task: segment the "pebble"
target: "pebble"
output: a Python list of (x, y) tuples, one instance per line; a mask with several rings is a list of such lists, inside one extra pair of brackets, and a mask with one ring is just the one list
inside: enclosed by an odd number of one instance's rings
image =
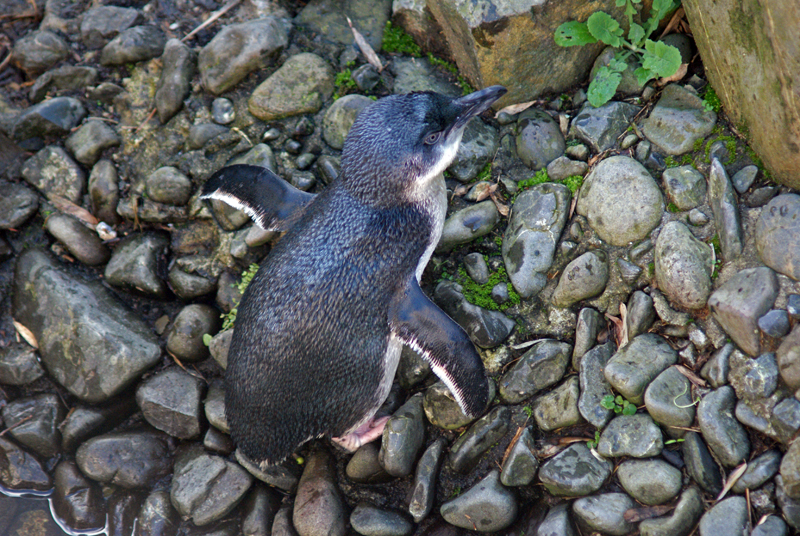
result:
[(408, 510), (417, 524), (429, 515), (432, 509), (435, 497), (435, 490), (436, 480), (443, 457), (443, 452), (447, 443), (444, 438), (439, 438), (430, 445), (425, 451), (417, 464), (409, 502)]
[(788, 535), (788, 528), (785, 521), (776, 515), (770, 515), (762, 519), (756, 527), (755, 526), (750, 536), (784, 536)]
[(105, 268), (104, 277), (110, 285), (156, 297), (166, 297), (168, 292), (167, 284), (159, 275), (159, 262), (166, 253), (168, 246), (168, 241), (164, 236), (157, 234), (140, 234), (130, 235), (121, 241), (117, 246)]
[(636, 505), (625, 493), (606, 493), (578, 499), (573, 504), (573, 511), (580, 524), (588, 527), (590, 531), (594, 530), (614, 536), (624, 536), (634, 530), (635, 524), (629, 522), (624, 519), (624, 513)]
[(564, 269), (553, 295), (553, 304), (557, 307), (566, 308), (582, 300), (598, 296), (605, 290), (609, 277), (607, 254), (601, 249), (587, 252), (570, 262)]
[(714, 221), (719, 239), (722, 256), (728, 262), (734, 260), (742, 253), (744, 237), (736, 194), (724, 168), (718, 159), (713, 159), (709, 174), (708, 185), (708, 197), (714, 216)]
[(712, 111), (705, 110), (703, 102), (696, 94), (674, 83), (665, 87), (658, 102), (644, 123), (642, 131), (650, 141), (661, 148), (668, 155), (680, 155), (692, 151), (696, 141), (704, 138), (710, 134), (717, 120), (717, 115)]
[(426, 57), (420, 58), (412, 58), (394, 57), (389, 67), (395, 78), (393, 88), (393, 93), (398, 94), (416, 91), (433, 91), (451, 97), (459, 97), (462, 93), (461, 88), (448, 76), (435, 67)]
[(708, 306), (714, 318), (731, 338), (742, 350), (752, 356), (760, 354), (760, 343), (757, 322), (773, 305), (779, 290), (777, 278), (772, 270), (764, 266), (741, 270), (713, 292), (708, 301)]
[(498, 393), (504, 401), (511, 404), (515, 404), (527, 399), (544, 389), (553, 385), (561, 380), (569, 363), (572, 349), (569, 344), (550, 339), (544, 339), (539, 341), (523, 354), (511, 368), (503, 375), (498, 383)]
[(353, 71), (351, 75), (356, 84), (361, 91), (366, 92), (373, 90), (381, 80), (380, 76), (376, 68), (369, 64), (363, 64)]
[(748, 512), (748, 508), (746, 498), (739, 496), (732, 496), (723, 500), (711, 507), (702, 517), (699, 524), (699, 532), (700, 536), (726, 536), (736, 534), (745, 534), (749, 527)]
[(388, 474), (397, 477), (403, 477), (411, 474), (420, 451), (424, 444), (425, 436), (423, 413), (423, 393), (418, 393), (413, 396), (395, 412), (386, 424), (384, 429), (379, 457), (380, 464)]
[(523, 297), (529, 297), (541, 291), (547, 282), (547, 274), (553, 262), (557, 243), (567, 220), (571, 195), (568, 187), (558, 184), (544, 183), (524, 191), (518, 195), (513, 205), (510, 219), (504, 235), (502, 250), (504, 264), (515, 290)]
[(232, 159), (229, 163), (229, 165), (243, 164), (256, 166), (265, 168), (275, 173), (278, 171), (277, 161), (273, 151), (269, 145), (261, 143), (256, 145), (246, 152)]
[(318, 112), (334, 92), (334, 72), (328, 63), (320, 57), (311, 53), (302, 53), (292, 56), (284, 62), (282, 66), (271, 75), (254, 90), (248, 102), (250, 113), (264, 122), (302, 114)]
[(77, 531), (103, 528), (106, 520), (105, 503), (99, 486), (85, 478), (73, 461), (62, 461), (56, 468), (54, 474), (54, 486), (52, 498), (53, 513), (70, 528)]
[(96, 233), (75, 218), (59, 213), (54, 213), (45, 220), (45, 228), (50, 234), (65, 246), (71, 255), (84, 264), (91, 266), (96, 266), (106, 263), (111, 255), (110, 250), (105, 246)]
[(645, 458), (659, 455), (663, 448), (663, 438), (660, 430), (648, 414), (636, 414), (634, 415), (619, 415), (610, 421), (601, 434), (597, 447), (597, 452), (602, 456), (616, 457), (629, 456), (636, 458)]
[(503, 485), (508, 487), (523, 486), (529, 485), (535, 477), (539, 466), (539, 462), (534, 453), (535, 447), (535, 442), (529, 428), (526, 427), (511, 447), (501, 469), (500, 480)]
[(600, 489), (605, 481), (611, 473), (612, 465), (609, 461), (595, 457), (583, 442), (573, 444), (555, 456), (543, 463), (539, 470), (539, 479), (550, 493), (557, 496), (578, 497), (589, 495)]
[(212, 279), (195, 274), (187, 273), (181, 269), (175, 264), (170, 269), (168, 275), (168, 282), (170, 287), (177, 297), (185, 301), (189, 301), (196, 298), (208, 295), (216, 289), (216, 282)]
[(566, 147), (565, 141), (557, 122), (547, 113), (533, 108), (529, 108), (518, 116), (516, 127), (516, 151), (519, 158), (525, 165), (534, 170), (545, 168), (550, 162), (563, 155)]
[(104, 150), (111, 147), (119, 146), (122, 140), (117, 133), (102, 120), (88, 120), (77, 130), (68, 137), (65, 143), (66, 148), (72, 152), (77, 161), (87, 166), (91, 166), (95, 164)]
[(482, 348), (493, 348), (500, 345), (511, 333), (516, 326), (515, 322), (499, 311), (491, 311), (472, 304), (467, 301), (463, 294), (461, 286), (450, 281), (441, 281), (434, 290), (434, 301), (455, 321), (467, 332), (474, 344)]
[(792, 389), (796, 389), (800, 388), (800, 327), (795, 326), (788, 336), (782, 342), (776, 351), (776, 355), (781, 377)]
[[(468, 417), (461, 410), (458, 404), (449, 389), (442, 382), (438, 382), (427, 388), (425, 392), (423, 403), (423, 408), (429, 422), (435, 426), (448, 430), (454, 430), (462, 427), (472, 422), (475, 418)], [(490, 400), (494, 397), (493, 387), (493, 382), (490, 382)]]
[(473, 180), (483, 170), (487, 163), (492, 161), (498, 149), (498, 134), (494, 127), (485, 123), (480, 118), (473, 118), (467, 123), (455, 158), (448, 170), (456, 179), (463, 183)]
[(393, 511), (380, 509), (364, 503), (359, 503), (350, 515), (350, 524), (354, 531), (364, 536), (405, 536), (413, 533), (413, 526), (401, 513)]
[(737, 399), (749, 400), (771, 397), (777, 386), (779, 373), (775, 353), (764, 353), (756, 359), (751, 359), (736, 351), (731, 357), (730, 361), (731, 369), (728, 376), (728, 380), (736, 392)]
[(379, 460), (380, 448), (374, 441), (361, 446), (354, 454), (346, 466), (345, 473), (349, 479), (355, 482), (370, 484), (383, 483), (391, 481), (393, 477), (386, 472)]
[(149, 25), (142, 25), (129, 28), (123, 31), (103, 47), (100, 58), (100, 63), (105, 66), (120, 65), (142, 61), (157, 57), (162, 55), (166, 42), (166, 37), (159, 28)]
[(3, 191), (4, 195), (0, 197), (0, 229), (12, 229), (21, 227), (37, 210), (39, 205), (36, 193), (22, 183), (12, 183), (0, 182), (0, 187)]
[(45, 29), (41, 29), (29, 33), (16, 40), (11, 53), (15, 64), (32, 78), (34, 78), (56, 64), (67, 58), (69, 54), (69, 46), (63, 39), (56, 34)]
[(684, 431), (679, 428), (688, 428), (693, 424), (695, 416), (695, 406), (692, 402), (692, 392), (688, 379), (674, 367), (669, 367), (655, 378), (648, 386), (645, 392), (644, 402), (647, 410), (654, 421), (666, 428), (667, 433), (672, 437), (683, 437)]
[(225, 413), (224, 392), (223, 382), (219, 379), (215, 379), (210, 384), (204, 402), (204, 414), (211, 425), (217, 429), (225, 433), (229, 433), (229, 427)]
[(613, 411), (602, 406), (601, 402), (604, 397), (613, 394), (603, 372), (608, 360), (613, 356), (615, 345), (611, 342), (606, 343), (595, 347), (583, 356), (579, 375), (580, 383), (580, 396), (578, 402), (578, 409), (583, 417), (591, 424), (599, 429), (604, 427), (612, 417)]
[(534, 418), (539, 429), (543, 431), (551, 431), (577, 424), (583, 421), (578, 408), (578, 400), (580, 395), (579, 378), (573, 375), (567, 378), (563, 383), (547, 393), (536, 398), (531, 405)]
[(575, 330), (575, 342), (573, 350), (572, 361), (573, 368), (577, 371), (580, 371), (582, 367), (582, 357), (596, 345), (597, 341), (597, 337), (601, 330), (602, 320), (601, 315), (594, 309), (587, 307), (580, 309)]
[(445, 521), (457, 527), (480, 532), (493, 532), (501, 530), (511, 525), (516, 520), (518, 509), (518, 502), (513, 492), (501, 485), (499, 478), (499, 471), (493, 469), (481, 480), (458, 497), (444, 503), (440, 510)]
[[(612, 245), (623, 246), (645, 239), (660, 222), (664, 209), (664, 201), (660, 189), (648, 171), (635, 160), (625, 156), (615, 156), (603, 160), (588, 174), (582, 186), (576, 207), (577, 213), (586, 217), (591, 227), (601, 239)], [(628, 195), (620, 196), (615, 194), (620, 191), (625, 191)]]
[(800, 258), (798, 236), (800, 229), (800, 195), (794, 194), (782, 194), (772, 199), (761, 212), (756, 224), (756, 247), (759, 256), (764, 263), (771, 268), (796, 280), (800, 279)]
[(733, 185), (737, 192), (741, 194), (747, 191), (754, 182), (758, 174), (759, 170), (757, 166), (753, 165), (749, 165), (744, 167), (735, 173), (731, 179)]
[(136, 394), (137, 404), (140, 408), (145, 419), (154, 427), (180, 439), (194, 439), (200, 436), (201, 426), (202, 406), (201, 402), (205, 389), (205, 381), (190, 374), (179, 367), (175, 366), (162, 370), (142, 382), (137, 389)]
[(185, 306), (176, 317), (172, 326), (168, 332), (166, 349), (180, 360), (186, 362), (193, 362), (203, 360), (209, 356), (208, 348), (203, 341), (204, 334), (217, 333), (220, 326), (219, 312), (211, 306), (199, 304)]
[(235, 118), (235, 111), (233, 102), (226, 98), (220, 98), (222, 97), (214, 99), (212, 103), (212, 107), (211, 111), (214, 122), (221, 125), (227, 125), (233, 122)]
[(86, 186), (85, 174), (79, 165), (71, 159), (62, 148), (54, 146), (48, 146), (39, 151), (24, 163), (22, 170), (22, 175), (25, 180), (46, 196), (59, 195), (74, 203), (79, 203)]
[(61, 452), (61, 434), (58, 427), (66, 416), (66, 411), (59, 397), (54, 393), (43, 393), (37, 395), (19, 398), (11, 401), (2, 408), (2, 417), (9, 431), (10, 436), (45, 459), (55, 456)]
[[(161, 123), (165, 124), (182, 108), (184, 99), (188, 96), (191, 89), (191, 80), (196, 70), (196, 57), (194, 52), (177, 38), (171, 38), (166, 43), (162, 58), (163, 67), (155, 96), (155, 103)], [(202, 143), (197, 148), (202, 147)]]
[(172, 460), (168, 437), (160, 432), (143, 431), (139, 432), (116, 432), (94, 437), (86, 441), (78, 448), (75, 458), (76, 463), (84, 474), (95, 481), (117, 485), (127, 489), (148, 487), (154, 482), (168, 474), (172, 469)]
[(677, 354), (663, 337), (652, 333), (646, 333), (633, 338), (628, 345), (621, 348), (609, 361), (604, 370), (605, 377), (612, 387), (632, 403), (640, 406), (644, 401), (645, 390), (652, 380), (669, 367), (677, 362)]
[(437, 253), (448, 251), (456, 246), (470, 242), (475, 239), (486, 235), (491, 232), (500, 220), (500, 216), (494, 203), (490, 200), (486, 200), (455, 212), (445, 220), (440, 240), (436, 248)]
[(622, 486), (635, 500), (647, 505), (659, 505), (670, 501), (680, 493), (682, 486), (682, 475), (680, 470), (675, 468), (666, 462), (656, 459), (646, 460), (627, 460), (618, 466), (617, 475)]
[(360, 112), (372, 105), (374, 101), (365, 96), (356, 94), (344, 96), (338, 99), (329, 107), (324, 116), (323, 121), (323, 139), (332, 147), (339, 150), (343, 147), (346, 136)]
[(52, 488), (52, 478), (36, 458), (8, 439), (0, 436), (0, 455), (4, 460), (4, 466), (0, 474), (0, 483), (8, 489), (27, 492), (34, 491), (49, 492)]
[(452, 444), (448, 458), (449, 465), (455, 472), (465, 474), (473, 470), (485, 453), (502, 439), (509, 430), (510, 410), (505, 406), (498, 406), (476, 422)]
[(683, 437), (684, 441), (681, 445), (683, 456), (686, 463), (687, 472), (692, 479), (700, 485), (700, 487), (712, 494), (718, 494), (722, 488), (722, 477), (718, 466), (712, 457), (707, 447), (700, 434), (693, 432), (689, 432)]
[(489, 277), (489, 269), (484, 256), (479, 253), (472, 252), (466, 255), (463, 260), (467, 273), (474, 281), (480, 285), (487, 284)]
[(654, 263), (656, 280), (659, 288), (674, 304), (687, 309), (697, 309), (705, 306), (712, 289), (711, 273), (713, 268), (712, 259), (712, 249), (706, 244), (695, 238), (688, 227), (678, 221), (673, 221), (666, 224), (661, 231), (656, 242)]
[(345, 536), (347, 528), (345, 505), (335, 482), (335, 472), (330, 456), (323, 451), (316, 451), (306, 459), (306, 464), (299, 482), (294, 502), (293, 519), (294, 526), (299, 536)]
[(12, 343), (4, 348), (0, 348), (0, 384), (11, 385), (26, 385), (38, 379), (46, 373), (39, 362), (35, 349), (24, 343)]
[(736, 398), (733, 389), (728, 386), (724, 386), (707, 395), (700, 401), (697, 412), (699, 425), (704, 438), (713, 452), (723, 465), (727, 467), (734, 467), (748, 458), (750, 451), (750, 443), (746, 432), (733, 415)]
[(569, 515), (571, 503), (567, 502), (561, 502), (548, 510), (546, 515), (539, 525), (536, 536), (577, 536), (578, 534)]
[(68, 453), (73, 453), (83, 442), (91, 437), (108, 431), (129, 417), (132, 413), (138, 409), (133, 398), (124, 396), (105, 404), (101, 408), (82, 404), (74, 405), (59, 426), (62, 438), (61, 448)]
[(704, 504), (702, 495), (696, 487), (689, 487), (682, 493), (681, 497), (672, 514), (668, 517), (661, 517), (643, 520), (638, 526), (641, 536), (689, 536), (692, 532), (704, 511)]
[(770, 479), (778, 472), (781, 462), (782, 456), (780, 452), (776, 450), (769, 450), (756, 458), (748, 462), (748, 466), (745, 471), (732, 487), (732, 492), (740, 494), (744, 494), (747, 489), (754, 490), (761, 486)]
[(263, 486), (257, 484), (252, 487), (243, 504), (243, 516), (241, 524), (241, 532), (242, 536), (270, 536), (275, 517), (279, 509), (281, 501), (281, 497), (275, 490), (269, 489)]
[[(585, 142), (594, 153), (599, 153), (616, 146), (616, 140), (628, 127), (630, 123), (639, 111), (640, 107), (622, 102), (610, 102), (596, 109), (587, 103), (578, 113), (572, 121), (570, 128), (570, 136), (575, 137)], [(580, 161), (585, 159), (577, 157)]]
[(653, 299), (647, 294), (641, 291), (634, 291), (629, 300), (627, 306), (626, 328), (629, 339), (635, 338), (638, 335), (647, 332), (655, 321), (656, 313), (653, 303)]
[(784, 310), (776, 310), (774, 309), (769, 311), (763, 316), (758, 319), (758, 325), (760, 330), (767, 336), (775, 338), (782, 338), (789, 332), (790, 326), (789, 314)]
[(565, 156), (561, 156), (548, 164), (547, 169), (547, 173), (550, 180), (556, 182), (560, 182), (571, 176), (584, 176), (588, 170), (588, 164), (579, 160), (572, 160)]
[(86, 47), (91, 50), (101, 48), (120, 33), (141, 22), (143, 17), (139, 10), (114, 6), (98, 6), (88, 10), (82, 19), (80, 28), (81, 40)]
[(199, 123), (201, 124), (192, 125), (189, 130), (189, 134), (187, 140), (187, 147), (191, 150), (199, 149), (205, 146), (207, 142), (225, 133), (229, 132), (229, 128), (213, 123)]

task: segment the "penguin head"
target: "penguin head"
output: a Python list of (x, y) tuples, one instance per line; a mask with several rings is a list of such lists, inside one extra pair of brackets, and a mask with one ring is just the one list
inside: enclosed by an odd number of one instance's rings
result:
[(467, 122), (487, 109), (508, 90), (501, 86), (492, 86), (462, 97), (453, 98), (432, 92), (419, 92), (390, 96), (380, 100), (360, 113), (345, 139), (342, 160), (342, 181), (351, 192), (363, 201), (380, 205), (394, 204), (401, 200), (414, 202), (427, 191), (427, 185), (450, 165), (455, 157)]

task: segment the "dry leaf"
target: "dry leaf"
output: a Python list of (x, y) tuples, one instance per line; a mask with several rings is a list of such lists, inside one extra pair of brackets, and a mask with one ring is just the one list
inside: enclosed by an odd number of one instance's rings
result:
[(33, 333), (26, 327), (20, 323), (14, 320), (12, 320), (14, 326), (18, 334), (31, 346), (37, 350), (39, 348), (37, 339)]
[(355, 29), (349, 17), (347, 17), (348, 24), (354, 36), (355, 41), (362, 53), (370, 64), (373, 65), (381, 73), (383, 66), (378, 56), (360, 32)]
[(680, 24), (683, 19), (685, 15), (685, 10), (681, 5), (675, 12), (659, 37), (659, 39), (670, 33)]
[(484, 200), (487, 198), (498, 189), (498, 184), (481, 183), (474, 185), (467, 199), (475, 202), (479, 202)]
[(510, 211), (509, 207), (502, 202), (499, 197), (495, 190), (490, 193), (490, 198), (494, 203), (498, 211), (503, 217), (507, 217), (509, 215)]
[(510, 115), (515, 115), (525, 110), (535, 104), (538, 101), (532, 101), (521, 103), (509, 105), (505, 107), (500, 110), (494, 115), (496, 119), (500, 113), (506, 113)]
[(93, 214), (65, 198), (55, 194), (48, 195), (48, 199), (60, 212), (74, 217), (78, 219), (93, 230), (95, 230), (99, 221)]
[(605, 317), (613, 323), (615, 327), (615, 333), (614, 331), (615, 340), (617, 347), (620, 348), (626, 344), (627, 344), (627, 330), (625, 324), (625, 322), (621, 319), (605, 313)]
[(525, 429), (525, 426), (520, 426), (509, 444), (505, 451), (501, 462), (501, 466), (504, 465), (509, 455), (513, 448), (516, 444)]
[(469, 190), (467, 186), (463, 185), (458, 185), (455, 189), (453, 193), (453, 196), (458, 197), (464, 196), (468, 191)]
[(561, 132), (564, 137), (567, 137), (569, 128), (569, 117), (564, 114), (559, 114), (558, 118), (559, 120), (559, 125)]
[(629, 523), (637, 523), (646, 519), (663, 516), (672, 510), (675, 507), (664, 505), (657, 506), (636, 508), (628, 509), (623, 515), (624, 519)]
[(676, 364), (675, 368), (695, 385), (699, 387), (707, 387), (706, 381), (699, 377), (694, 372), (683, 366), (677, 366)]
[(734, 470), (734, 471), (730, 473), (724, 487), (716, 499), (717, 503), (718, 502), (723, 499), (728, 492), (744, 473), (748, 466), (746, 462), (744, 462)]
[(678, 69), (672, 76), (660, 78), (658, 81), (658, 85), (661, 86), (665, 85), (671, 82), (675, 82), (679, 81), (686, 75), (688, 68), (688, 64), (683, 63)]

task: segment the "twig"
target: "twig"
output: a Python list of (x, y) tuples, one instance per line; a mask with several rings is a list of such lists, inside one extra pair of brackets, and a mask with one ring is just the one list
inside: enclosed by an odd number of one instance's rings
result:
[(135, 132), (139, 132), (148, 121), (153, 118), (157, 110), (157, 108), (153, 108), (146, 118), (140, 124), (135, 130)]
[(198, 26), (183, 38), (181, 41), (184, 42), (192, 38), (196, 34), (208, 26), (212, 24), (223, 15), (238, 4), (241, 0), (232, 0), (224, 6), (219, 10), (211, 14), (211, 16), (204, 22)]
[(25, 417), (16, 423), (10, 426), (1, 432), (0, 433), (0, 437), (1, 437), (11, 430), (19, 426), (25, 422), (33, 418), (33, 415), (27, 415), (29, 416)]
[(12, 56), (12, 51), (10, 48), (7, 55), (0, 64), (0, 71), (2, 71), (6, 68), (10, 61)]

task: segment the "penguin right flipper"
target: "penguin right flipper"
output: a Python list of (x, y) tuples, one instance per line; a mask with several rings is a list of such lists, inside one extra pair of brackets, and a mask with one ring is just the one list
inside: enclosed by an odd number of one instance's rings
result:
[(489, 391), (483, 363), (473, 344), (464, 330), (443, 311), (424, 295), (418, 284), (416, 278), (412, 276), (404, 289), (395, 296), (389, 311), (389, 322), (392, 333), (415, 350), (430, 364), (433, 371), (445, 384), (453, 394), (461, 409), (468, 417), (478, 417), (488, 404)]
[(245, 212), (260, 227), (266, 230), (281, 231), (288, 230), (309, 203), (314, 199), (315, 195), (301, 191), (282, 179), (266, 168), (249, 165), (232, 165), (218, 171), (204, 184), (200, 199), (217, 199)]

